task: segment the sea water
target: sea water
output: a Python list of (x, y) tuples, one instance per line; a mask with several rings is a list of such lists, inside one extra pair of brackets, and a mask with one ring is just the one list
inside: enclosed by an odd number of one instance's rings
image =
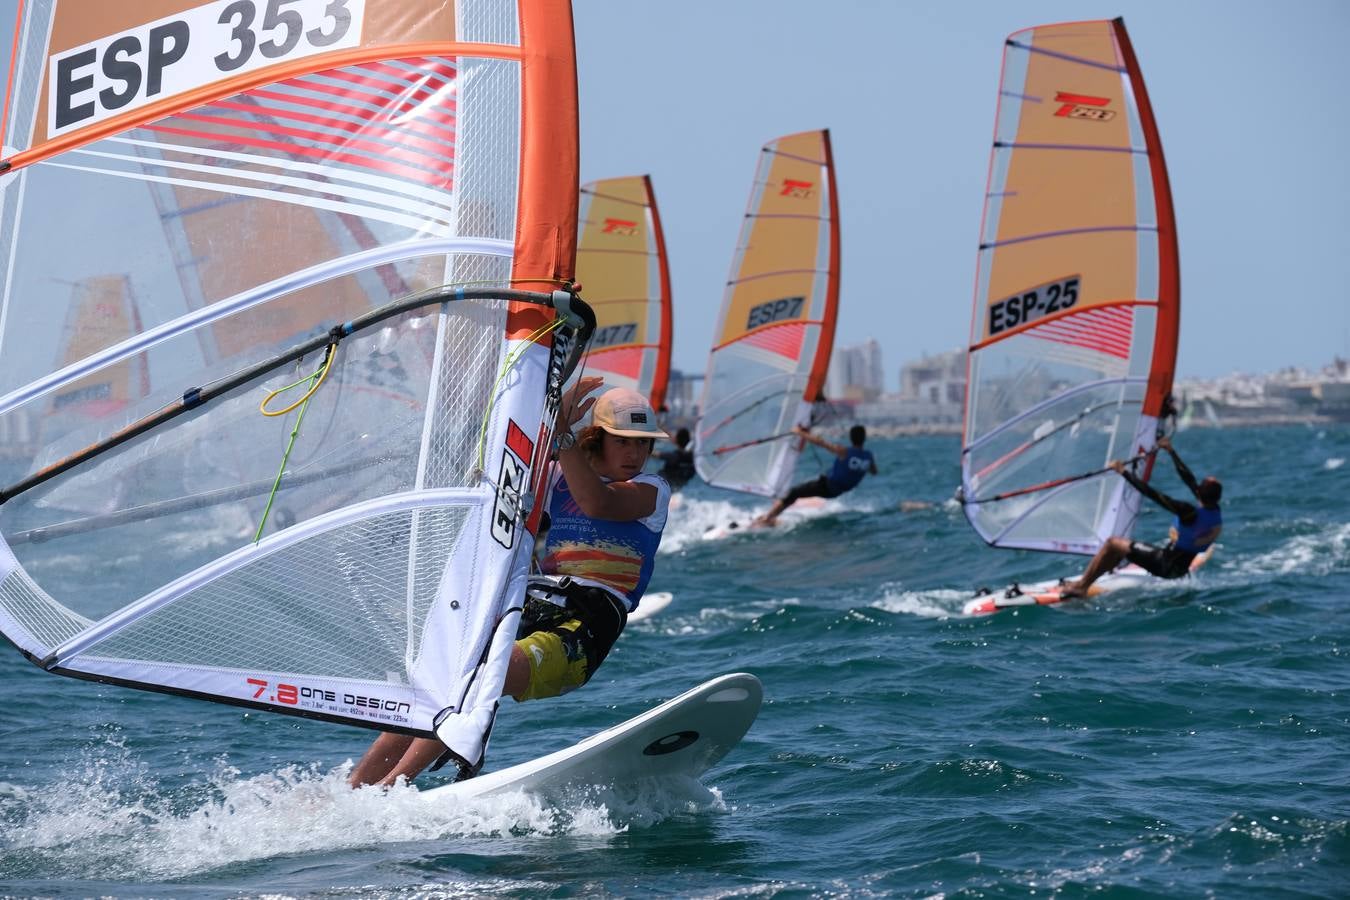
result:
[[(652, 620), (630, 626), (591, 685), (562, 699), (503, 706), (487, 764), (499, 768), (579, 740), (722, 672), (751, 671), (763, 681), (767, 701), (747, 738), (705, 776), (701, 790), (636, 794), (617, 790), (556, 807), (519, 795), (451, 806), (428, 806), (411, 789), (349, 792), (342, 778), (371, 738), (368, 731), (48, 676), (10, 649), (0, 656), (0, 896), (237, 897), (645, 896), (866, 897), (1337, 897), (1350, 895), (1350, 474), (1350, 425), (1185, 431), (1175, 442), (1195, 471), (1224, 479), (1226, 526), (1217, 555), (1194, 579), (1150, 585), (1075, 604), (965, 618), (959, 609), (976, 588), (1076, 574), (1083, 558), (987, 549), (951, 497), (959, 478), (957, 438), (941, 436), (872, 439), (881, 472), (841, 499), (785, 515), (779, 529), (705, 542), (705, 529), (761, 511), (765, 503), (691, 484), (672, 513), (650, 589), (673, 591), (675, 603)], [(1137, 537), (1162, 538), (1169, 520), (1157, 509), (1142, 517)], [(807, 451), (797, 475), (812, 477), (829, 463), (821, 451)], [(1174, 494), (1184, 491), (1163, 461), (1157, 485)]]

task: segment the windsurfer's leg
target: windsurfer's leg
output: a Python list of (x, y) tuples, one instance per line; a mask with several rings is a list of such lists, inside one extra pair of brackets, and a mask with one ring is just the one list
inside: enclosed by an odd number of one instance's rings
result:
[(392, 786), (401, 776), (410, 782), (424, 769), (438, 760), (446, 751), (446, 747), (439, 740), (426, 738), (413, 738), (395, 766), (378, 782), (382, 786)]
[(1086, 597), (1090, 586), (1103, 575), (1111, 571), (1125, 558), (1129, 551), (1130, 543), (1126, 538), (1112, 537), (1105, 542), (1094, 557), (1079, 580), (1065, 585), (1060, 592), (1060, 597)]
[(354, 788), (382, 781), (388, 773), (395, 768), (415, 739), (411, 736), (386, 732), (379, 735), (353, 769), (349, 777), (349, 785)]
[(784, 498), (775, 501), (774, 505), (767, 513), (755, 520), (756, 524), (760, 524), (770, 526), (776, 525), (777, 518), (793, 501), (793, 499)]
[(519, 699), (529, 686), (530, 672), (529, 662), (522, 648), (517, 643), (512, 648), (506, 676), (503, 686), (502, 696), (510, 696), (514, 699)]

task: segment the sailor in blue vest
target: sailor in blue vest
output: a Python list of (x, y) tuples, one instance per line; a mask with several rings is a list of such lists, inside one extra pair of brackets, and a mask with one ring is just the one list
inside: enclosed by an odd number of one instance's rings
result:
[[(502, 693), (519, 701), (557, 696), (585, 685), (607, 656), (640, 601), (652, 572), (669, 508), (670, 488), (660, 476), (642, 472), (656, 439), (668, 439), (647, 399), (635, 391), (615, 387), (596, 398), (587, 396), (602, 385), (601, 377), (584, 376), (562, 397), (556, 425), (557, 461), (550, 473), (549, 527), (540, 564), (543, 573), (528, 590)], [(410, 781), (425, 767), (446, 756), (440, 740), (385, 732), (376, 739), (348, 776), (351, 787), (372, 784), (392, 785), (400, 778)], [(574, 435), (572, 430), (590, 410), (593, 423)]]
[(1136, 477), (1122, 461), (1114, 461), (1109, 465), (1142, 494), (1175, 515), (1167, 545), (1157, 546), (1113, 536), (1105, 542), (1078, 581), (1066, 584), (1060, 591), (1060, 597), (1084, 597), (1093, 583), (1124, 560), (1134, 563), (1155, 576), (1166, 579), (1179, 578), (1188, 574), (1192, 561), (1214, 543), (1223, 528), (1220, 506), (1223, 485), (1212, 475), (1198, 482), (1173, 448), (1168, 437), (1158, 439), (1157, 447), (1170, 455), (1180, 478), (1200, 503), (1199, 507), (1161, 493)]
[(878, 474), (874, 456), (870, 451), (862, 448), (867, 436), (863, 425), (854, 425), (849, 433), (851, 447), (844, 447), (813, 435), (800, 426), (794, 427), (794, 432), (805, 440), (834, 454), (836, 458), (830, 471), (818, 477), (794, 486), (787, 495), (777, 501), (768, 513), (756, 520), (756, 524), (770, 526), (775, 525), (780, 514), (798, 500), (807, 497), (835, 498), (856, 487), (867, 473)]

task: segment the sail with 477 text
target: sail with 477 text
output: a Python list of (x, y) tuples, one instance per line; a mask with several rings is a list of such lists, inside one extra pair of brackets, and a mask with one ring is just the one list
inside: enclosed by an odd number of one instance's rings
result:
[[(572, 291), (577, 202), (576, 90), (570, 6), (550, 0), (298, 0), (281, 8), (261, 0), (167, 0), (152, 6), (41, 0), (21, 4), (4, 112), (0, 202), (0, 434), (44, 420), (0, 490), (0, 631), (31, 660), (53, 673), (441, 739), (469, 767), (480, 762), (501, 689), (531, 554), (557, 397), (594, 320)], [(137, 316), (110, 328), (95, 315), (72, 314), (71, 283), (109, 285), (136, 299)], [(61, 417), (42, 415), (76, 386), (116, 383), (117, 403), (63, 403)], [(97, 508), (60, 501), (100, 495)]]

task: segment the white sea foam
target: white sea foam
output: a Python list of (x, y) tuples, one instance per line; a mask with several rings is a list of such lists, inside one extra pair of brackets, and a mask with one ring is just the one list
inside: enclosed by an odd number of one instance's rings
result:
[(430, 800), (415, 788), (402, 784), (388, 790), (347, 788), (348, 764), (324, 773), (313, 767), (290, 766), (246, 778), (224, 763), (206, 785), (202, 799), (174, 797), (150, 783), (121, 747), (111, 747), (105, 764), (44, 792), (15, 792), (4, 798), (7, 817), (14, 824), (3, 842), (6, 850), (45, 852), (59, 857), (64, 876), (151, 880), (181, 877), (253, 860), (372, 846), (391, 842), (562, 835), (606, 841), (634, 826), (645, 827), (673, 816), (726, 808), (719, 793), (691, 779), (586, 791), (557, 804), (520, 792), (473, 799)]
[(1333, 471), (1344, 465), (1346, 459), (1337, 457), (1333, 457), (1325, 460), (1323, 468), (1329, 471)]
[(1297, 573), (1318, 576), (1326, 575), (1350, 563), (1350, 522), (1325, 526), (1316, 532), (1292, 537), (1266, 553), (1249, 555), (1236, 564), (1235, 568), (1241, 575), (1286, 574)]
[(938, 589), (923, 591), (908, 591), (900, 589), (887, 589), (880, 598), (869, 604), (874, 608), (880, 609), (887, 612), (908, 614), (926, 618), (946, 618), (961, 614), (962, 604), (971, 597), (971, 592), (947, 589)]

